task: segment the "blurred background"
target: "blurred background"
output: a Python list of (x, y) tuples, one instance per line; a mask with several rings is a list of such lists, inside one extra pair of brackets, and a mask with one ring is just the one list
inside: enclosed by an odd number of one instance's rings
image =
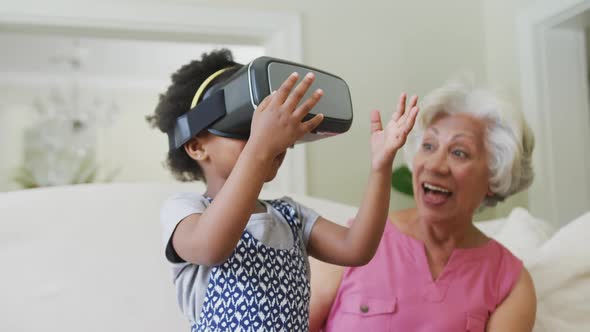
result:
[[(0, 1), (0, 191), (69, 183), (121, 181), (126, 182), (174, 181), (162, 164), (167, 150), (167, 137), (147, 124), (144, 117), (153, 112), (159, 96), (170, 82), (170, 74), (202, 53), (225, 46), (233, 51), (237, 62), (246, 63), (260, 55), (283, 57), (340, 75), (350, 86), (354, 110), (354, 124), (348, 133), (295, 148), (278, 180), (277, 190), (298, 192), (358, 206), (369, 172), (369, 112), (376, 108), (389, 117), (401, 91), (423, 96), (452, 77), (468, 74), (479, 84), (493, 87), (524, 111), (537, 136), (536, 164), (538, 177), (533, 188), (492, 209), (485, 210), (478, 218), (489, 219), (505, 215), (516, 206), (522, 206), (547, 219), (569, 219), (590, 208), (590, 114), (588, 108), (588, 75), (587, 28), (590, 24), (589, 1), (497, 0), (398, 0), (340, 1), (200, 0)], [(394, 191), (391, 204), (393, 209), (412, 206), (412, 197)], [(404, 162), (400, 153), (395, 168)]]

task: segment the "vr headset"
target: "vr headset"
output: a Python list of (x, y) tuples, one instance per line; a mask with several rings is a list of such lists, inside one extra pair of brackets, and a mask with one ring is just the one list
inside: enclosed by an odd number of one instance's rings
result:
[(205, 129), (214, 135), (247, 140), (250, 134), (250, 127), (253, 113), (262, 100), (281, 85), (291, 73), (298, 72), (301, 80), (307, 72), (315, 73), (315, 80), (302, 99), (300, 103), (306, 100), (316, 89), (320, 88), (324, 90), (324, 95), (304, 119), (304, 121), (321, 112), (324, 116), (323, 122), (311, 132), (305, 135), (298, 143), (311, 141), (346, 132), (350, 128), (353, 119), (351, 98), (349, 89), (344, 80), (332, 74), (306, 66), (279, 59), (268, 57), (259, 57), (239, 69), (228, 78), (210, 87), (199, 102), (204, 91), (210, 83), (225, 72), (237, 67), (225, 68), (215, 73), (202, 83), (194, 97), (190, 110), (178, 118), (172, 131), (168, 132), (170, 150), (181, 148), (187, 141)]

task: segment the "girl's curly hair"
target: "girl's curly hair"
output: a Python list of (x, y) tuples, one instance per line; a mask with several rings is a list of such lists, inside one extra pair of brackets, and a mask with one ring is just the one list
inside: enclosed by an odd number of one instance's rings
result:
[[(188, 112), (194, 95), (201, 84), (211, 75), (221, 69), (236, 66), (236, 70), (228, 70), (211, 82), (207, 89), (231, 76), (240, 66), (234, 62), (232, 52), (226, 48), (202, 54), (201, 60), (195, 60), (183, 66), (171, 76), (172, 82), (165, 93), (160, 95), (154, 114), (146, 117), (151, 126), (159, 128), (163, 133), (167, 133), (173, 129), (178, 117)], [(187, 154), (183, 148), (168, 151), (166, 164), (176, 179), (183, 181), (205, 180), (200, 165)]]

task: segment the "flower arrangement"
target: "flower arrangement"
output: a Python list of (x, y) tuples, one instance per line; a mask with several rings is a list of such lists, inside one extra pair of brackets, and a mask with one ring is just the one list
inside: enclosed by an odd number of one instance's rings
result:
[(80, 86), (77, 76), (81, 65), (79, 51), (77, 55), (60, 58), (61, 62), (66, 64), (72, 70), (74, 75), (65, 78), (61, 84), (56, 84), (49, 89), (47, 95), (38, 97), (33, 103), (34, 122), (24, 130), (24, 147), (23, 160), (13, 179), (24, 188), (111, 181), (116, 174), (118, 170), (111, 170), (99, 177), (100, 168), (96, 159), (97, 132), (100, 127), (110, 125), (118, 106), (113, 102), (105, 102), (96, 97), (89, 97)]

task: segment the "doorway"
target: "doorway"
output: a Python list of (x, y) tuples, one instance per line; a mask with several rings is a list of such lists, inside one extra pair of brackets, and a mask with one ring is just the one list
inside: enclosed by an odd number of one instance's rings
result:
[(586, 0), (570, 1), (540, 1), (519, 16), (521, 79), (523, 109), (531, 124), (536, 136), (534, 159), (536, 178), (529, 191), (529, 207), (535, 215), (551, 221), (557, 226), (561, 226), (590, 209), (590, 113), (589, 100), (587, 31), (590, 26), (590, 1)]

